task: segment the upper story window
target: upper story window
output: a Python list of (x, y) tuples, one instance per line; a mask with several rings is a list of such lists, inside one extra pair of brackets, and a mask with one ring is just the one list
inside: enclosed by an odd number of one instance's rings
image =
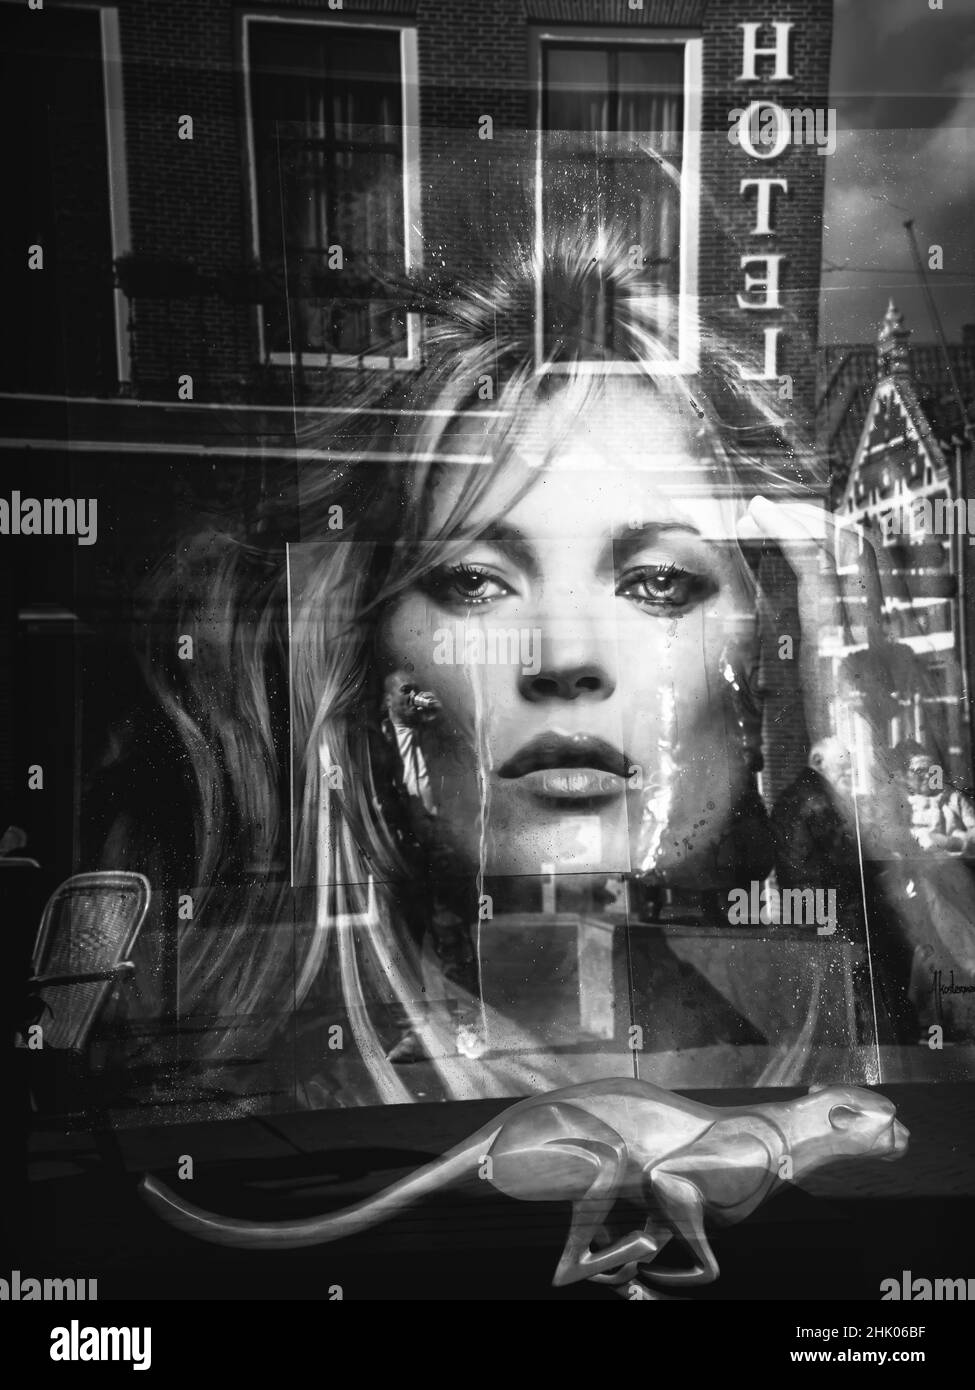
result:
[(385, 298), (385, 286), (407, 270), (413, 261), (408, 230), (416, 219), (412, 183), (415, 172), (415, 32), (389, 26), (355, 27), (329, 22), (250, 19), (246, 24), (253, 174), (255, 251), (272, 291), (263, 308), (264, 355), (287, 362), (300, 354), (309, 363), (406, 365), (413, 355), (414, 323)]
[[(697, 276), (701, 41), (690, 37), (661, 41), (660, 36), (621, 37), (619, 32), (589, 30), (537, 35), (537, 58), (539, 149), (537, 184), (538, 233), (547, 243), (564, 225), (582, 226), (595, 245), (611, 240), (624, 246), (641, 297), (677, 370), (693, 370), (697, 364), (693, 308)], [(559, 303), (554, 287), (539, 287), (538, 348), (542, 358), (567, 310), (584, 314), (583, 332), (593, 342), (593, 362), (612, 356), (614, 308), (607, 290), (576, 310)]]
[(115, 391), (127, 372), (120, 346), (125, 320), (121, 298), (114, 285), (113, 259), (127, 249), (127, 203), (119, 87), (117, 9), (110, 7), (47, 4), (42, 12), (5, 0), (0, 5), (0, 112), (7, 196), (0, 234), (7, 287), (1, 391), (106, 395)]

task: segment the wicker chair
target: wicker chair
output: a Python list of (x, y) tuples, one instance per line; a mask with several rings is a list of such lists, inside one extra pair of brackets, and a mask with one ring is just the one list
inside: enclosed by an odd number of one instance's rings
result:
[(134, 975), (135, 967), (128, 958), (147, 911), (151, 894), (149, 882), (142, 874), (119, 871), (101, 871), (73, 876), (58, 887), (45, 905), (35, 945), (30, 985), (35, 1021), (41, 1024), (44, 1048), (83, 1055), (96, 1019), (115, 982)]

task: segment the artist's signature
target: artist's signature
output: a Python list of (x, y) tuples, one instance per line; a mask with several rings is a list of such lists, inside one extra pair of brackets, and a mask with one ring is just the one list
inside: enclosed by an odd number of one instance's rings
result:
[(975, 994), (975, 984), (963, 985), (956, 985), (954, 981), (954, 973), (953, 968), (950, 972), (950, 984), (945, 985), (942, 981), (943, 972), (939, 970), (933, 970), (933, 989), (936, 996), (963, 994)]

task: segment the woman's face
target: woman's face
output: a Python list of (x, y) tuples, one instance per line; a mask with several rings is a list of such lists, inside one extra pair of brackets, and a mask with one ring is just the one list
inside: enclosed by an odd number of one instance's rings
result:
[[(567, 427), (559, 395), (536, 411), (530, 428), (517, 437), (509, 469), (521, 474), (528, 489), (509, 507), (511, 473), (478, 504), (461, 554), (431, 569), (387, 609), (380, 629), (379, 652), (384, 671), (399, 670), (442, 701), (441, 717), (422, 730), (421, 742), (443, 838), (471, 868), (497, 875), (653, 871), (669, 881), (705, 886), (730, 812), (746, 783), (739, 730), (729, 710), (729, 663), (754, 636), (754, 605), (732, 537), (741, 502), (714, 494), (714, 474), (692, 449), (690, 429), (643, 386), (613, 382)], [(434, 539), (463, 487), (460, 469), (444, 476), (436, 491), (430, 533)], [(472, 419), (463, 428), (465, 453), (485, 448), (484, 424)]]

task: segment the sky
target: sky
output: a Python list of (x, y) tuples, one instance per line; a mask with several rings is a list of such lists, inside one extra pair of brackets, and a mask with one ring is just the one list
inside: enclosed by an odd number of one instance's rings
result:
[(822, 342), (873, 342), (889, 301), (893, 297), (918, 341), (935, 341), (935, 332), (912, 261), (904, 221), (913, 216), (917, 241), (927, 268), (931, 246), (942, 246), (943, 269), (927, 274), (948, 341), (960, 341), (962, 324), (975, 322), (975, 0), (942, 0), (942, 9), (931, 9), (932, 0), (835, 0), (830, 105), (836, 109), (837, 149), (827, 159), (821, 335)]

